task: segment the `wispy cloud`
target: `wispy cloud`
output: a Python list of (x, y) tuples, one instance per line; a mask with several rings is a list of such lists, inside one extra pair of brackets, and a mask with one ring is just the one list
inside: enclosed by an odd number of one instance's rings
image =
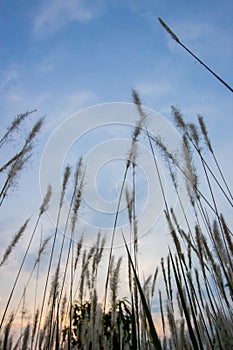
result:
[(156, 95), (156, 98), (160, 99), (167, 96), (167, 94), (171, 93), (173, 89), (172, 86), (172, 84), (168, 82), (163, 82), (159, 81), (161, 82), (142, 82), (137, 85), (137, 89), (143, 97), (153, 97), (153, 99)]
[(56, 67), (57, 58), (56, 58), (54, 54), (48, 54), (50, 55), (46, 55), (35, 67), (35, 69), (38, 69), (38, 71), (44, 73), (48, 73), (53, 72)]
[(66, 97), (66, 105), (68, 105), (69, 106), (68, 111), (69, 109), (70, 113), (75, 112), (81, 108), (83, 108), (89, 106), (89, 103), (94, 103), (92, 102), (96, 99), (96, 95), (90, 90), (82, 90), (80, 91), (74, 92)]
[(94, 4), (91, 0), (47, 0), (42, 2), (34, 18), (34, 26), (33, 30), (34, 34), (38, 37), (44, 37), (53, 34), (62, 28), (63, 28), (69, 23), (75, 21), (84, 22), (88, 21), (101, 14), (103, 10), (104, 6), (103, 7), (104, 1), (102, 0), (96, 0)]
[(0, 91), (2, 91), (10, 86), (12, 82), (14, 82), (18, 77), (19, 70), (19, 66), (16, 64), (12, 64), (5, 70), (1, 72), (1, 77), (0, 75), (1, 80), (0, 85)]

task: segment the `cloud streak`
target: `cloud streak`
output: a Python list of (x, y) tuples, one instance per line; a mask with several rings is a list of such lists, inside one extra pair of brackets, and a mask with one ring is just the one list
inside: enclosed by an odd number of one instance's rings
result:
[(58, 31), (63, 28), (68, 24), (75, 21), (81, 22), (85, 22), (89, 21), (94, 18), (99, 16), (102, 12), (104, 7), (102, 0), (97, 0), (94, 5), (93, 2), (89, 0), (51, 0), (47, 1), (42, 1), (37, 13), (34, 17), (33, 33), (36, 37), (40, 37), (44, 38), (46, 36), (52, 35)]

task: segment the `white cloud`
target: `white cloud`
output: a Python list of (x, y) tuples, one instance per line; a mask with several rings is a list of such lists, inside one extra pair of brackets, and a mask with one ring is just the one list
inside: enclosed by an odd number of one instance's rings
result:
[(95, 95), (92, 91), (88, 90), (84, 90), (76, 92), (75, 92), (71, 94), (66, 97), (66, 105), (70, 106), (69, 107), (70, 112), (76, 112), (78, 108), (79, 109), (82, 108), (85, 106), (89, 106), (89, 103), (94, 100), (96, 96)]
[(18, 78), (19, 70), (19, 66), (16, 64), (12, 64), (4, 71), (1, 74), (0, 91), (2, 91), (5, 89), (13, 82)]
[(89, 90), (80, 89), (80, 90), (73, 91), (62, 96), (57, 96), (50, 100), (50, 102), (47, 108), (46, 114), (48, 117), (46, 121), (46, 130), (49, 131), (53, 130), (62, 122), (67, 118), (68, 118), (75, 113), (84, 108), (89, 107), (97, 102), (97, 97), (93, 91)]
[(138, 90), (143, 97), (155, 97), (158, 99), (162, 97), (166, 97), (167, 95), (168, 94), (172, 92), (173, 88), (172, 89), (172, 84), (169, 82), (165, 82), (159, 81), (161, 82), (143, 82), (138, 84), (137, 87)]
[(39, 37), (47, 36), (53, 34), (61, 28), (62, 28), (69, 23), (75, 21), (84, 22), (88, 21), (102, 13), (103, 7), (103, 0), (96, 0), (94, 5), (92, 0), (48, 0), (42, 2), (41, 6), (38, 11), (34, 18), (34, 34)]
[(4, 110), (6, 111), (6, 115), (10, 116), (24, 112), (28, 110), (39, 109), (37, 108), (42, 109), (40, 107), (48, 101), (50, 97), (48, 93), (44, 93), (38, 94), (31, 93), (27, 90), (21, 91), (19, 86), (18, 88), (13, 89), (6, 94), (4, 96)]
[(55, 55), (49, 54), (51, 55), (46, 56), (39, 62), (37, 66), (35, 66), (35, 69), (39, 69), (37, 70), (43, 73), (48, 73), (53, 72), (56, 67), (56, 63), (57, 57), (56, 59)]

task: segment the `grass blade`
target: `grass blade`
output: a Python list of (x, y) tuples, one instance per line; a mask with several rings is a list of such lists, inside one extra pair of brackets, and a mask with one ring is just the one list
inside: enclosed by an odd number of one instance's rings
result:
[(129, 260), (134, 274), (136, 283), (139, 291), (143, 307), (149, 326), (150, 333), (152, 340), (154, 346), (156, 350), (162, 350), (162, 348), (156, 331), (154, 325), (151, 313), (149, 308), (144, 294), (139, 280), (133, 263), (128, 247), (126, 243), (124, 235), (123, 236), (123, 237)]
[(179, 294), (181, 301), (182, 306), (185, 316), (189, 332), (190, 338), (191, 341), (195, 350), (198, 350), (199, 348), (198, 343), (195, 336), (191, 322), (191, 321), (188, 310), (186, 305), (185, 300), (182, 289), (180, 281), (178, 277), (176, 269), (172, 255), (169, 249), (169, 252), (171, 259), (172, 264), (175, 278)]

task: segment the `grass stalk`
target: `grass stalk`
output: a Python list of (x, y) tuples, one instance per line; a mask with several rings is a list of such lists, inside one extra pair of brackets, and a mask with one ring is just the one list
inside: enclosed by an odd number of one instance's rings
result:
[(151, 313), (144, 294), (140, 283), (131, 257), (130, 254), (124, 235), (122, 233), (125, 246), (127, 253), (134, 275), (139, 292), (141, 299), (144, 311), (149, 325), (149, 329), (153, 344), (156, 350), (162, 350), (162, 348), (156, 331), (154, 325)]
[(233, 90), (230, 86), (229, 84), (228, 84), (219, 76), (202, 61), (190, 50), (184, 45), (174, 33), (159, 16), (158, 19), (160, 23), (163, 27), (166, 30), (173, 40), (174, 40), (182, 47), (192, 56), (205, 68), (216, 78), (227, 88), (232, 92), (233, 92)]
[(17, 274), (7, 301), (7, 303), (4, 310), (3, 315), (1, 319), (0, 328), (1, 330), (6, 314), (8, 309), (17, 283), (27, 256), (30, 248), (38, 226), (41, 218), (43, 214), (46, 210), (48, 206), (51, 195), (51, 186), (49, 186), (46, 194), (43, 201), (42, 205), (41, 205), (39, 214), (36, 222), (31, 236), (27, 247)]

